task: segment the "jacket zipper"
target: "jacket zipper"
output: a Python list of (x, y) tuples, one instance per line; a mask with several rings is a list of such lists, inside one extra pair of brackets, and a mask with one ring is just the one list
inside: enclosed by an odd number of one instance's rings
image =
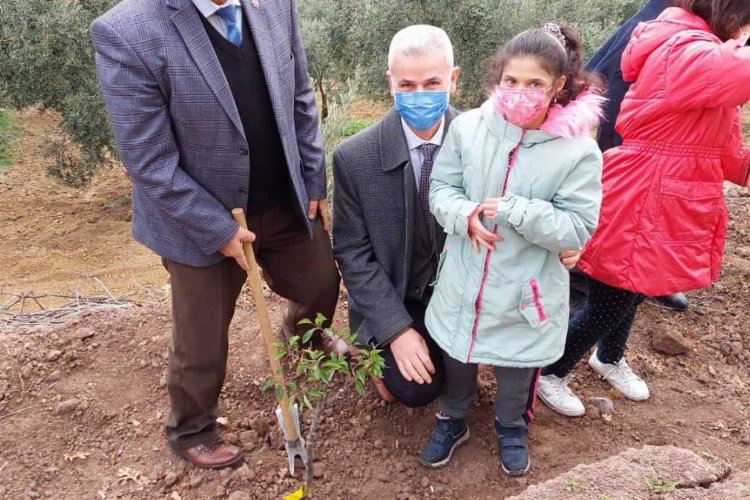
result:
[[(480, 317), (482, 301), (484, 289), (489, 272), (489, 266), (493, 252), (488, 250), (485, 259), (482, 278), (477, 296), (475, 302), (475, 318), (472, 328), (470, 345), (467, 354), (466, 363), (469, 363), (474, 344), (475, 344), (479, 318)], [(524, 130), (518, 143), (510, 153), (500, 196), (502, 198), (506, 193), (510, 174), (516, 162), (518, 152), (520, 148), (525, 135), (526, 131)], [(498, 225), (495, 224), (492, 231), (493, 234), (497, 234)]]

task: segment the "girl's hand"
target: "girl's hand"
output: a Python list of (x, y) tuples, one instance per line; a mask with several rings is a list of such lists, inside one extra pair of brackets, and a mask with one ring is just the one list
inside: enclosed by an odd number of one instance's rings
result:
[(494, 221), (496, 216), (500, 198), (488, 198), (479, 206), (479, 212), (481, 212), (485, 218)]
[(482, 211), (481, 204), (479, 208), (470, 218), (469, 223), (469, 230), (468, 232), (475, 252), (479, 253), (481, 245), (491, 251), (495, 251), (494, 243), (502, 241), (501, 237), (489, 231), (484, 225), (480, 219), (480, 215)]
[(581, 255), (581, 251), (564, 251), (559, 254), (559, 257), (564, 267), (568, 270), (570, 270), (575, 267), (580, 259)]

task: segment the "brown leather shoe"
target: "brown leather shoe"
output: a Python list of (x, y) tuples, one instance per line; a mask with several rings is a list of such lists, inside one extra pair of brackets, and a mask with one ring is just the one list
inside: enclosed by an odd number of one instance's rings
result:
[(347, 354), (349, 350), (349, 345), (339, 337), (325, 332), (316, 332), (310, 342), (312, 348), (322, 350), (328, 354), (333, 353), (337, 354), (339, 356), (343, 356)]
[(197, 467), (212, 469), (219, 469), (240, 464), (244, 461), (242, 453), (238, 447), (228, 444), (220, 437), (216, 437), (198, 445), (188, 448), (181, 448), (174, 444), (170, 444), (174, 452)]
[(371, 377), (371, 381), (377, 393), (381, 399), (387, 403), (393, 403), (397, 400), (387, 388), (380, 377)]
[[(326, 354), (335, 353), (339, 356), (343, 356), (349, 352), (349, 345), (339, 337), (328, 333), (318, 331), (312, 337), (309, 344), (310, 348), (317, 350), (323, 350)], [(282, 327), (279, 332), (278, 336), (283, 338), (287, 343), (293, 334), (289, 333), (287, 329)]]

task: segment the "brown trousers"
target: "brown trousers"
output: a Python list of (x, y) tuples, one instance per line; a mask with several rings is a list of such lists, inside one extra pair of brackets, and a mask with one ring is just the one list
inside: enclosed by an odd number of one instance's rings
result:
[[(230, 258), (207, 268), (197, 268), (164, 259), (163, 263), (170, 275), (172, 299), (173, 329), (169, 353), (168, 389), (171, 402), (171, 410), (166, 423), (166, 433), (170, 442), (181, 447), (195, 446), (217, 435), (218, 399), (225, 379), (228, 349), (228, 329), (234, 313), (236, 300), (246, 279), (246, 273)], [(297, 322), (304, 318), (314, 318), (318, 311), (332, 320), (337, 302), (340, 278), (334, 262), (329, 235), (323, 230), (322, 221), (316, 220), (312, 239), (289, 204), (283, 204), (264, 213), (248, 216), (248, 228), (256, 234), (254, 245), (257, 260), (272, 291), (289, 300), (282, 327), (286, 335), (308, 329), (298, 327)]]

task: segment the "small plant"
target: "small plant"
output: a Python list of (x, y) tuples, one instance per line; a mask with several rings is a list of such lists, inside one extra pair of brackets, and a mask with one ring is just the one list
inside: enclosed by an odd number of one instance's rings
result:
[(569, 492), (575, 492), (579, 491), (584, 488), (583, 484), (577, 480), (573, 479), (569, 479), (566, 483), (565, 490)]
[[(286, 383), (291, 405), (298, 402), (301, 407), (313, 410), (313, 415), (306, 438), (306, 456), (304, 485), (301, 490), (304, 496), (312, 490), (314, 446), (317, 430), (325, 407), (340, 398), (351, 386), (359, 395), (364, 395), (366, 382), (371, 377), (380, 377), (385, 363), (379, 349), (361, 350), (354, 346), (357, 334), (324, 326), (327, 320), (325, 316), (319, 313), (314, 320), (304, 318), (298, 324), (311, 326), (302, 336), (295, 335), (286, 342), (276, 342), (279, 360), (285, 359), (294, 367), (295, 373)], [(324, 333), (344, 340), (349, 346), (347, 354), (342, 356), (332, 353), (327, 355), (321, 350), (311, 348), (309, 344), (314, 335)], [(269, 379), (261, 387), (263, 391), (274, 388), (277, 398), (281, 399), (282, 388)], [(331, 382), (339, 379), (344, 383), (334, 394), (330, 393)]]
[(604, 494), (600, 494), (599, 496), (599, 500), (610, 500), (610, 497), (608, 495)]
[(671, 482), (665, 483), (661, 481), (657, 476), (651, 476), (648, 481), (648, 487), (651, 492), (657, 494), (661, 494), (675, 490), (679, 484), (679, 482)]
[(699, 456), (703, 458), (714, 460), (718, 460), (720, 458), (719, 457), (709, 450), (704, 450), (699, 452)]

